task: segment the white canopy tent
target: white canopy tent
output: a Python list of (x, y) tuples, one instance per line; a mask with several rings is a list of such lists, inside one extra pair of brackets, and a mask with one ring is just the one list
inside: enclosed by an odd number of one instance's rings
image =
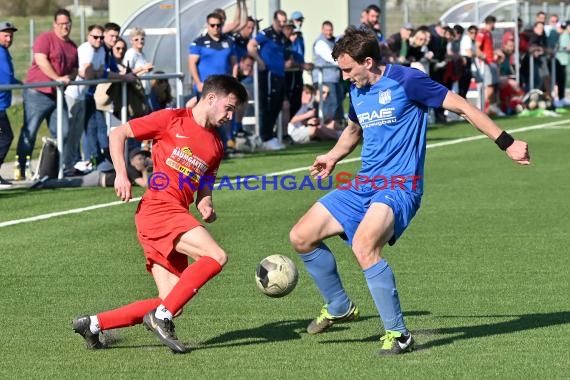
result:
[[(145, 29), (146, 35), (144, 51), (146, 56), (154, 65), (156, 70), (161, 70), (167, 73), (185, 73), (185, 83), (188, 83), (189, 74), (187, 61), (189, 45), (200, 33), (204, 27), (206, 16), (216, 8), (225, 9), (235, 5), (235, 0), (157, 0), (149, 3), (133, 14), (122, 26), (122, 35), (129, 44), (129, 31), (136, 26)], [(178, 81), (177, 87), (178, 101), (180, 101), (183, 93), (182, 83)]]

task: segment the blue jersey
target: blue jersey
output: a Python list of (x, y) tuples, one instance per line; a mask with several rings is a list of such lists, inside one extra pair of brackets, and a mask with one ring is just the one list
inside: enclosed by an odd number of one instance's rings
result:
[[(383, 176), (389, 179), (393, 176), (402, 176), (407, 179), (403, 184), (408, 191), (423, 194), (423, 178), (426, 143), (426, 134), (428, 118), (428, 107), (436, 108), (441, 106), (448, 91), (445, 87), (429, 78), (426, 74), (419, 70), (397, 65), (387, 65), (381, 79), (369, 87), (357, 88), (353, 83), (350, 88), (350, 101), (349, 119), (363, 128), (362, 167), (358, 174), (370, 178), (377, 176)], [(416, 180), (411, 180), (414, 175)]]
[[(12, 62), (12, 58), (7, 48), (0, 46), (0, 84), (15, 84), (19, 83), (14, 76), (14, 71)], [(11, 106), (12, 98), (12, 93), (10, 89), (6, 91), (0, 91), (0, 111), (4, 111)]]
[(235, 53), (236, 54), (237, 62), (241, 62), (240, 61), (243, 57), (248, 55), (247, 49), (247, 45), (250, 39), (247, 39), (243, 37), (242, 36), (239, 32), (237, 32), (232, 35)]
[(276, 32), (272, 27), (268, 27), (256, 35), (255, 38), (259, 45), (259, 55), (264, 62), (268, 71), (280, 77), (285, 77), (285, 36), (280, 32)]
[(200, 81), (204, 82), (208, 76), (224, 74), (231, 75), (232, 71), (230, 58), (235, 55), (233, 42), (230, 36), (223, 34), (218, 41), (214, 40), (207, 34), (193, 41), (189, 48), (189, 54), (194, 55), (199, 55), (200, 57), (197, 65)]

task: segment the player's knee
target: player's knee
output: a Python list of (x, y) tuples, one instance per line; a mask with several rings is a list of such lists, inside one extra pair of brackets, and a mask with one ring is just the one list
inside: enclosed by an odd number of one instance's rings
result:
[(209, 252), (208, 256), (215, 260), (222, 266), (223, 266), (227, 263), (228, 259), (228, 257), (224, 250), (222, 248), (218, 248), (218, 249), (212, 252)]
[(304, 253), (308, 252), (312, 250), (312, 242), (307, 237), (307, 235), (302, 232), (300, 228), (296, 224), (291, 230), (289, 234), (289, 238), (292, 245), (295, 250), (300, 253)]
[(371, 239), (361, 238), (354, 238), (352, 245), (352, 249), (356, 259), (359, 263), (362, 268), (367, 268), (374, 264), (377, 260), (380, 255), (380, 251), (375, 247), (374, 243)]

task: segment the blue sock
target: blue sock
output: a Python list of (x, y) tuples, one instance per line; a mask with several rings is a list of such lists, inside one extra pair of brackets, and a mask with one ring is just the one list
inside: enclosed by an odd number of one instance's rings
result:
[(313, 279), (325, 301), (328, 306), (328, 312), (334, 316), (342, 316), (348, 312), (350, 305), (350, 300), (344, 289), (338, 273), (335, 259), (329, 248), (322, 242), (316, 249), (311, 252), (300, 255), (308, 272)]
[(363, 271), (370, 291), (383, 323), (385, 330), (396, 331), (400, 332), (405, 335), (409, 334), (404, 322), (403, 315), (401, 311), (399, 298), (393, 273), (390, 267), (386, 261), (383, 259), (377, 263)]

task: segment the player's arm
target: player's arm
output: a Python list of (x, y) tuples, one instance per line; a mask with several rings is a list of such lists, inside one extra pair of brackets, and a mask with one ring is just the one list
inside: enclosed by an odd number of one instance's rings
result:
[(111, 131), (109, 138), (109, 148), (114, 168), (115, 168), (116, 176), (114, 185), (117, 196), (122, 200), (126, 202), (132, 198), (131, 187), (131, 181), (129, 180), (126, 168), (125, 155), (125, 143), (128, 138), (134, 138), (134, 135), (129, 123), (125, 123)]
[(445, 108), (462, 116), (470, 123), (481, 132), (497, 143), (500, 148), (506, 151), (507, 155), (514, 161), (522, 165), (526, 165), (530, 164), (530, 157), (527, 143), (523, 141), (514, 139), (507, 133), (502, 130), (484, 113), (460, 96), (450, 91), (448, 91), (442, 105)]
[(336, 144), (329, 152), (324, 155), (318, 156), (313, 164), (309, 169), (311, 175), (320, 177), (323, 179), (329, 176), (332, 172), (337, 162), (341, 160), (353, 151), (360, 141), (362, 134), (362, 129), (359, 124), (349, 119), (347, 127), (344, 130)]
[(203, 220), (207, 223), (213, 223), (216, 219), (216, 214), (213, 206), (212, 191), (212, 186), (204, 185), (206, 186), (201, 186), (197, 192), (196, 201), (196, 206), (201, 215)]

